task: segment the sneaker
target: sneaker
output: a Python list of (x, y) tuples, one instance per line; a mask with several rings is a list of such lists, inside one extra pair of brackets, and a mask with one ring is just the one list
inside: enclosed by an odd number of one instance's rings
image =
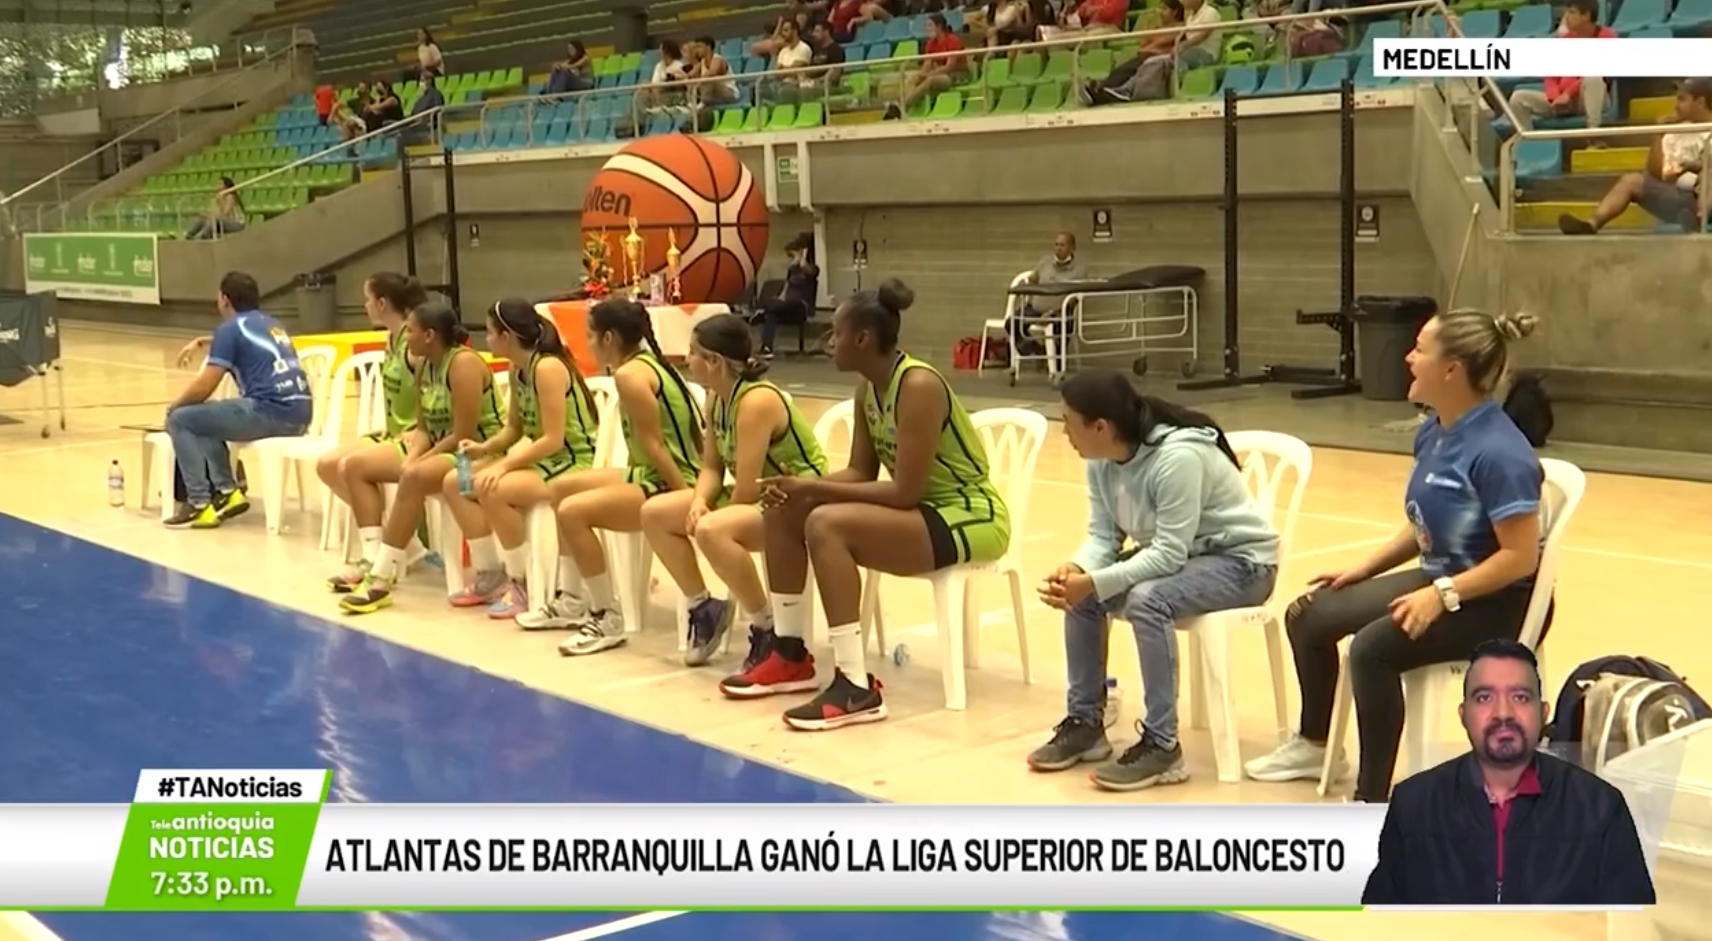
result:
[(1094, 102), (1095, 89), (1099, 86), (1091, 80), (1080, 83), (1076, 88), (1076, 93), (1080, 104), (1085, 107), (1092, 106)]
[(1593, 235), (1597, 233), (1597, 228), (1593, 223), (1565, 212), (1558, 217), (1558, 225), (1560, 232), (1565, 235)]
[(217, 495), (213, 505), (219, 519), (223, 522), (243, 514), (250, 508), (250, 504), (242, 490), (235, 490), (227, 494)]
[(460, 592), (448, 598), (453, 607), (488, 607), (500, 598), (509, 585), (511, 580), (501, 569), (476, 573), (473, 580)]
[(345, 595), (340, 601), (340, 609), (349, 614), (371, 614), (393, 604), (393, 585), (389, 580), (371, 576), (366, 578), (350, 593)]
[(1161, 784), (1175, 784), (1187, 781), (1189, 776), (1180, 743), (1175, 743), (1168, 748), (1161, 746), (1155, 738), (1143, 731), (1141, 739), (1122, 753), (1117, 760), (1101, 766), (1090, 775), (1090, 779), (1099, 789), (1120, 792), (1135, 791)]
[(528, 612), (528, 594), (523, 585), (515, 580), (508, 580), (507, 585), (492, 604), (488, 608), (486, 612), (488, 618), (498, 620), (513, 620), (519, 616)]
[(590, 612), (587, 602), (573, 595), (559, 592), (540, 609), (525, 612), (516, 616), (516, 623), (520, 628), (531, 631), (552, 630), (569, 630), (579, 626), (588, 620)]
[(687, 628), (687, 641), (684, 659), (685, 665), (693, 667), (704, 665), (710, 661), (719, 648), (727, 634), (735, 613), (735, 605), (730, 601), (709, 598), (696, 605), (689, 613)]
[(891, 104), (887, 106), (883, 115), (883, 120), (887, 121), (900, 120), (903, 118), (903, 113), (897, 104)]
[[(1268, 754), (1245, 763), (1244, 770), (1249, 778), (1260, 782), (1275, 783), (1302, 780), (1316, 780), (1320, 778), (1326, 755), (1326, 747), (1308, 742), (1298, 734)], [(1347, 774), (1348, 766), (1341, 752), (1334, 761), (1333, 777), (1336, 781)]]
[[(739, 674), (727, 678), (719, 684), (719, 691), (728, 698), (742, 700), (763, 698), (779, 694), (811, 692), (820, 688), (815, 676), (814, 658), (805, 652), (801, 659), (794, 660), (786, 657), (774, 647), (768, 650), (764, 658), (759, 663)], [(757, 638), (751, 634), (752, 653)]]
[(805, 704), (786, 711), (783, 716), (785, 724), (794, 729), (806, 731), (825, 731), (852, 725), (882, 721), (888, 715), (881, 695), (882, 687), (878, 679), (869, 674), (867, 688), (858, 687), (841, 670), (835, 670), (832, 681), (817, 697)]
[(617, 611), (595, 612), (579, 626), (574, 634), (557, 647), (562, 656), (584, 656), (623, 646), (627, 640), (621, 615)]
[(203, 506), (199, 507), (188, 504), (181, 504), (175, 513), (163, 522), (166, 527), (175, 529), (192, 528), (205, 529), (220, 526), (220, 517), (213, 506)]
[(768, 658), (777, 645), (777, 634), (771, 626), (763, 627), (752, 623), (749, 627), (749, 648), (738, 675), (748, 674)]
[(1064, 770), (1083, 762), (1099, 762), (1107, 760), (1113, 754), (1113, 749), (1104, 732), (1104, 726), (1070, 715), (1057, 725), (1050, 740), (1027, 756), (1027, 764), (1036, 771), (1048, 772)]
[(339, 594), (347, 594), (353, 592), (369, 575), (371, 564), (366, 561), (359, 561), (351, 565), (343, 572), (332, 577), (327, 580), (327, 585), (330, 591)]

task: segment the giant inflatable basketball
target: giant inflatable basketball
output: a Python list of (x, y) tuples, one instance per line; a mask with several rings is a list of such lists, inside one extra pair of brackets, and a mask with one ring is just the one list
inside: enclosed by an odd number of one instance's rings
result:
[(763, 194), (750, 170), (729, 150), (702, 137), (671, 133), (635, 141), (610, 158), (591, 181), (585, 197), (581, 221), (585, 244), (590, 236), (605, 239), (612, 270), (611, 281), (616, 287), (630, 276), (623, 244), (634, 218), (642, 241), (642, 277), (666, 272), (668, 251), (674, 238), (679, 254), (682, 303), (732, 303), (753, 283), (768, 244), (769, 222)]

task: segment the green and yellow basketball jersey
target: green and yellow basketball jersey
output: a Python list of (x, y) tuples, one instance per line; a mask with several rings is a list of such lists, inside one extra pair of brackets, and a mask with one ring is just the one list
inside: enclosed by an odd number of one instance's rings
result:
[[(572, 465), (587, 467), (593, 465), (598, 432), (598, 416), (590, 405), (576, 376), (571, 375), (566, 397), (563, 440)], [(542, 433), (540, 408), (534, 380), (536, 368), (542, 356), (535, 353), (528, 361), (522, 370), (513, 375), (511, 397), (520, 414), (523, 435), (536, 440)]]
[[(697, 443), (700, 423), (700, 412), (673, 374), (651, 351), (644, 350), (631, 359), (645, 364), (654, 372), (659, 389), (658, 398), (659, 423), (666, 445), (674, 463), (687, 482), (692, 482), (699, 472), (700, 449)], [(629, 467), (641, 469), (652, 469), (646, 451), (642, 446), (630, 417), (626, 412), (622, 417), (622, 429), (627, 448)]]
[(381, 380), (386, 409), (385, 436), (395, 438), (416, 424), (418, 413), (418, 398), (417, 377), (409, 363), (405, 328), (401, 326), (391, 337), (380, 367)]
[(737, 466), (737, 412), (742, 398), (750, 392), (765, 389), (778, 396), (786, 404), (788, 423), (769, 444), (761, 472), (762, 476), (825, 476), (827, 461), (821, 444), (815, 436), (812, 427), (779, 388), (772, 383), (754, 380), (739, 380), (731, 395), (729, 405), (716, 400), (710, 422), (717, 436), (718, 452), (728, 472), (735, 473)]
[[(417, 406), (422, 430), (428, 435), (431, 441), (438, 442), (454, 431), (454, 409), (452, 392), (449, 382), (449, 368), (459, 354), (479, 355), (466, 348), (458, 347), (448, 350), (438, 363), (423, 363), (421, 370)], [(485, 440), (497, 434), (504, 424), (496, 387), (490, 371), (485, 378), (476, 436), (477, 440)]]
[[(936, 446), (935, 459), (928, 477), (924, 501), (931, 505), (964, 504), (973, 500), (982, 500), (1002, 506), (1002, 501), (990, 481), (988, 456), (968, 413), (954, 392), (945, 384), (949, 402), (949, 409)], [(862, 406), (870, 438), (881, 463), (889, 473), (896, 473), (898, 431), (896, 413), (898, 395), (904, 375), (911, 369), (926, 369), (944, 384), (944, 378), (931, 365), (905, 354), (899, 358), (884, 389), (867, 388), (864, 392)]]

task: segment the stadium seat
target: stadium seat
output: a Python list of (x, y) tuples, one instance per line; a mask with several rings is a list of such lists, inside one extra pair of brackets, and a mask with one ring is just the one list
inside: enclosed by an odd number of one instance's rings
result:
[(1258, 71), (1252, 66), (1235, 66), (1226, 70), (1220, 93), (1234, 92), (1239, 95), (1246, 95), (1253, 94), (1258, 90), (1260, 83), (1260, 77)]
[(1354, 76), (1354, 84), (1359, 88), (1370, 89), (1383, 88), (1396, 83), (1397, 79), (1391, 76), (1382, 77), (1375, 75), (1375, 57), (1368, 55), (1359, 60)]
[(1705, 26), (1712, 25), (1712, 0), (1679, 0), (1667, 21), (1668, 26), (1679, 35), (1696, 35), (1702, 32)]
[[(1339, 90), (1345, 80), (1349, 75), (1349, 63), (1347, 59), (1335, 58), (1321, 59), (1314, 64), (1302, 89), (1306, 91), (1319, 91), (1326, 92)], [(1276, 71), (1278, 66), (1273, 66)]]
[(1465, 38), (1482, 39), (1494, 39), (1499, 37), (1502, 28), (1501, 15), (1498, 11), (1484, 9), (1469, 13), (1460, 18), (1461, 32)]
[(1512, 13), (1508, 27), (1504, 30), (1504, 39), (1548, 38), (1553, 34), (1552, 9), (1549, 4), (1535, 4), (1517, 9)]
[(1401, 22), (1394, 20), (1386, 20), (1369, 24), (1365, 29), (1359, 46), (1352, 52), (1357, 55), (1366, 56), (1373, 52), (1374, 41), (1378, 39), (1394, 39), (1401, 38)]
[(1555, 140), (1524, 140), (1517, 144), (1515, 153), (1517, 181), (1524, 181), (1561, 176), (1563, 172), (1562, 144)]
[(1178, 97), (1188, 99), (1202, 99), (1211, 97), (1217, 89), (1218, 76), (1215, 68), (1208, 67), (1190, 70), (1183, 75), (1178, 90)]
[(1273, 64), (1267, 69), (1259, 90), (1262, 94), (1273, 93), (1287, 93), (1300, 90), (1305, 82), (1307, 69), (1305, 65), (1289, 62)]
[(1664, 25), (1670, 10), (1669, 0), (1626, 0), (1618, 9), (1615, 20), (1612, 24), (1613, 28), (1620, 36), (1629, 37), (1639, 30)]

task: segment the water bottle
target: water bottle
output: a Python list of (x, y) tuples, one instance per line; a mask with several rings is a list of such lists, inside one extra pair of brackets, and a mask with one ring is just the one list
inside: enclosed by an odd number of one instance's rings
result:
[(466, 454), (460, 450), (455, 454), (455, 461), (459, 492), (466, 498), (474, 498), (473, 479), (470, 460)]
[(1119, 721), (1121, 710), (1121, 694), (1116, 677), (1107, 677), (1104, 686), (1104, 698), (1102, 719), (1103, 727), (1110, 729)]
[(107, 475), (107, 484), (109, 507), (123, 507), (125, 503), (125, 484), (123, 471), (118, 461), (114, 460), (110, 464)]
[(892, 652), (891, 658), (895, 667), (901, 668), (907, 665), (910, 659), (910, 652), (907, 645), (900, 643), (895, 646)]

